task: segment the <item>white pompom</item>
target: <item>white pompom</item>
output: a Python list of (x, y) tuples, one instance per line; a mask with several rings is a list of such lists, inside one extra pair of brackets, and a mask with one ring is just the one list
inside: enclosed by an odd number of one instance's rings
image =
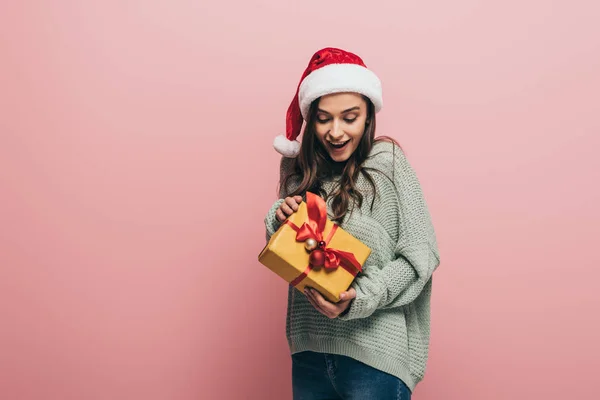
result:
[(297, 140), (292, 141), (288, 140), (284, 135), (278, 135), (274, 140), (273, 146), (277, 152), (288, 158), (295, 158), (299, 154), (301, 145)]

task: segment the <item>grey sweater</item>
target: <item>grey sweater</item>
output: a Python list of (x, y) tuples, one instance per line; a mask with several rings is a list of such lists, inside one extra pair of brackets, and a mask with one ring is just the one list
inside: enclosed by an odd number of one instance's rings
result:
[[(412, 390), (423, 379), (428, 356), (430, 333), (430, 302), (433, 274), (440, 262), (435, 233), (423, 194), (417, 176), (400, 147), (388, 142), (377, 142), (364, 166), (375, 168), (383, 172), (370, 172), (375, 182), (376, 192), (373, 209), (371, 211), (372, 187), (361, 174), (357, 184), (364, 197), (362, 207), (353, 209), (339, 226), (371, 248), (372, 252), (352, 286), (356, 289), (357, 297), (351, 303), (346, 313), (332, 320), (317, 311), (297, 289), (289, 286), (286, 326), (287, 339), (292, 353), (308, 350), (346, 355), (399, 378)], [(281, 226), (274, 213), (290, 191), (282, 187), (279, 198), (269, 210), (265, 218), (267, 240)], [(292, 165), (293, 160), (282, 158), (280, 169), (282, 176)], [(335, 189), (336, 180), (323, 182), (323, 188), (329, 193)], [(327, 206), (331, 217), (330, 201)]]

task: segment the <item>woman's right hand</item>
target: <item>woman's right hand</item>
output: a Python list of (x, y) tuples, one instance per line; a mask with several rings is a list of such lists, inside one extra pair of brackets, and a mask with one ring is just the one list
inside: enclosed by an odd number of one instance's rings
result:
[(276, 211), (276, 216), (279, 221), (283, 222), (292, 214), (298, 210), (299, 205), (303, 200), (301, 196), (295, 196), (291, 197), (286, 197), (280, 207)]

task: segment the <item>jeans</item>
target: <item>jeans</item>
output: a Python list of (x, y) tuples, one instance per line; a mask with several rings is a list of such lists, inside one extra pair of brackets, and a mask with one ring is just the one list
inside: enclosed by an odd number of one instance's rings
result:
[(326, 354), (306, 351), (292, 355), (292, 383), (294, 400), (389, 400), (410, 400), (411, 392), (401, 379), (376, 369), (349, 357), (331, 354)]

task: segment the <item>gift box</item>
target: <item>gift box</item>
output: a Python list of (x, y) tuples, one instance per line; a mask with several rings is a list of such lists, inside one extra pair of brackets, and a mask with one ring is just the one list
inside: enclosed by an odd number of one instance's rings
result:
[(269, 241), (258, 257), (259, 262), (277, 274), (298, 290), (303, 291), (306, 286), (314, 288), (330, 301), (336, 303), (340, 301), (339, 294), (348, 289), (371, 253), (370, 248), (327, 218), (326, 202), (316, 194), (307, 192), (306, 201), (301, 203), (298, 210), (287, 218), (280, 228), (272, 235)]

